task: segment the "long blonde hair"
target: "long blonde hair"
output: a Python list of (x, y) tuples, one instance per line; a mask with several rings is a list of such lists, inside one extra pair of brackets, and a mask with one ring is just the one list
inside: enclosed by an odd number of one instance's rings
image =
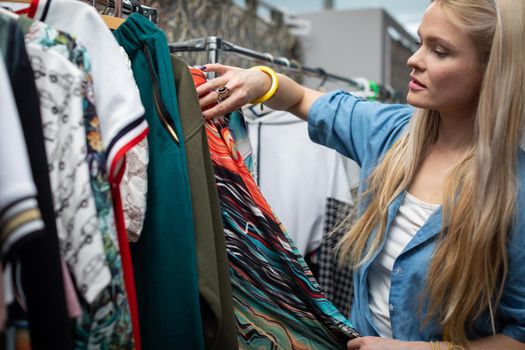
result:
[[(508, 272), (507, 242), (515, 213), (517, 154), (524, 122), (525, 104), (525, 55), (523, 50), (525, 2), (512, 0), (437, 0), (458, 25), (465, 29), (479, 49), (479, 54), (485, 69), (478, 105), (471, 145), (451, 172), (444, 186), (443, 217), (443, 228), (430, 264), (425, 293), (428, 298), (428, 307), (425, 320), (438, 320), (451, 341), (465, 345), (467, 330), (482, 313), (489, 312), (495, 333), (494, 317)], [(338, 245), (340, 262), (356, 268), (372, 258), (385, 236), (388, 208), (394, 199), (409, 186), (419, 165), (437, 136), (439, 124), (439, 111), (417, 109), (410, 122), (407, 133), (390, 149), (368, 179), (368, 190), (362, 197), (369, 201), (363, 213)], [(377, 233), (367, 248), (367, 240), (377, 228)]]

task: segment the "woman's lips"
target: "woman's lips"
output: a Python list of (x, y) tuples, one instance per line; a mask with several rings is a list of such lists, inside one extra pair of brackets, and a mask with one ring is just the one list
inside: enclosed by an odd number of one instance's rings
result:
[(426, 86), (416, 79), (417, 78), (411, 77), (411, 80), (408, 85), (409, 89), (417, 91), (421, 90), (426, 89)]

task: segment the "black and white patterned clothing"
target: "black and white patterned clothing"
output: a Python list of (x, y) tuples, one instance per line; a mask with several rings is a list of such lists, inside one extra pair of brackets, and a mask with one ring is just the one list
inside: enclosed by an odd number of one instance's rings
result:
[(26, 46), (34, 73), (40, 100), (40, 105), (51, 186), (53, 190), (55, 211), (61, 254), (65, 259), (81, 294), (87, 302), (92, 302), (100, 292), (107, 286), (111, 279), (100, 232), (95, 202), (90, 184), (89, 169), (86, 159), (86, 135), (83, 116), (83, 98), (81, 85), (84, 74), (74, 65), (61, 55), (29, 41)]
[[(354, 206), (348, 203), (343, 202), (333, 198), (328, 198), (325, 219), (325, 230), (322, 242), (320, 247), (318, 265), (319, 265), (318, 280), (319, 284), (329, 300), (338, 308), (340, 312), (347, 316), (349, 315), (352, 301), (353, 285), (351, 268), (338, 266), (337, 257), (335, 250), (336, 245), (352, 225), (353, 219), (349, 217), (353, 210)], [(355, 189), (353, 189), (351, 194), (355, 195)]]

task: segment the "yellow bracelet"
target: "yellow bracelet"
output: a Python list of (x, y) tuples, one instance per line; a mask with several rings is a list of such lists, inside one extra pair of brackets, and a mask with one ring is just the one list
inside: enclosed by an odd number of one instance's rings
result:
[(431, 350), (439, 350), (441, 349), (440, 342), (438, 341), (430, 341)]
[(452, 342), (445, 341), (446, 345), (447, 345), (449, 350), (464, 350), (464, 348), (462, 346), (451, 343)]
[(265, 66), (256, 66), (249, 69), (256, 69), (260, 70), (270, 76), (270, 77), (272, 81), (270, 89), (262, 96), (250, 102), (252, 104), (256, 104), (263, 103), (267, 101), (274, 96), (278, 88), (278, 78), (276, 73), (272, 68)]

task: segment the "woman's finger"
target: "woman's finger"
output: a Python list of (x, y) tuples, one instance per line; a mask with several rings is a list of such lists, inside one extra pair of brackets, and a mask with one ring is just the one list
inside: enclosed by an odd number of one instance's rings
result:
[[(214, 72), (219, 74), (219, 76), (213, 79), (208, 80), (208, 83), (212, 82), (217, 79), (219, 79), (229, 71), (235, 70), (237, 69), (238, 71), (238, 68), (219, 64), (209, 64), (201, 67), (204, 72)], [(215, 88), (211, 88), (209, 87), (211, 86), (206, 83), (198, 87), (197, 90), (199, 96), (207, 91), (208, 91)], [(214, 84), (218, 83), (217, 82), (216, 80)], [(216, 88), (219, 86), (215, 87)]]
[(213, 91), (209, 91), (206, 95), (201, 96), (199, 99), (199, 103), (202, 110), (203, 110), (208, 107), (217, 103), (218, 98), (218, 94), (215, 90), (211, 90)]
[(347, 350), (359, 350), (361, 347), (361, 338), (358, 337), (353, 339), (348, 342), (347, 343)]
[(233, 91), (229, 97), (218, 103), (213, 107), (204, 111), (203, 112), (203, 116), (208, 119), (224, 115), (224, 114), (242, 107), (245, 103), (242, 98), (243, 96), (241, 92), (237, 91)]
[(224, 65), (216, 63), (214, 64), (207, 64), (199, 68), (202, 70), (206, 72), (213, 72), (217, 73), (221, 75), (225, 73), (230, 69), (235, 68), (233, 67)]
[(208, 80), (207, 82), (197, 87), (197, 92), (200, 97), (207, 94), (208, 93), (217, 89), (222, 86), (226, 85), (229, 79), (225, 76), (221, 76), (216, 78)]

